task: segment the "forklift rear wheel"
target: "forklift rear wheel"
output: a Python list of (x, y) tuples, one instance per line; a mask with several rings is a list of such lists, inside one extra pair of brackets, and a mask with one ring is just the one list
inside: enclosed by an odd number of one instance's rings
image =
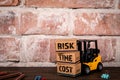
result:
[(103, 67), (102, 63), (99, 63), (97, 67), (97, 70), (100, 71), (104, 68)]
[(84, 72), (86, 73), (84, 74), (89, 74), (90, 73), (90, 69), (89, 66), (85, 66)]

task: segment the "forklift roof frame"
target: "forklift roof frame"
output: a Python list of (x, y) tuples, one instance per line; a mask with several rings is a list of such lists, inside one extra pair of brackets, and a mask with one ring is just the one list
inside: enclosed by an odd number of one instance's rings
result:
[[(77, 40), (78, 48), (78, 50), (82, 51), (82, 41), (84, 46), (83, 45), (84, 48), (85, 53), (87, 49), (87, 43), (90, 45), (91, 42), (95, 42), (95, 49), (98, 49), (97, 40), (89, 40), (83, 39), (85, 40)], [(80, 44), (80, 45), (79, 46), (79, 44)], [(89, 47), (90, 47), (90, 46), (89, 45)]]

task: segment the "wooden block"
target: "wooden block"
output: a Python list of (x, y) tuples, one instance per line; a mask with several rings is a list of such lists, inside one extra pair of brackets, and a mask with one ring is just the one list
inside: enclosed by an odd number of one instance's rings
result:
[(77, 39), (57, 39), (59, 40), (55, 40), (56, 51), (73, 51), (78, 50), (77, 43)]
[(75, 63), (80, 60), (80, 52), (78, 51), (74, 51), (70, 52), (56, 52), (57, 56), (57, 61), (60, 62), (66, 62)]
[(57, 62), (57, 71), (59, 74), (68, 75), (74, 76), (80, 74), (81, 72), (81, 63), (79, 62), (75, 64), (63, 63)]

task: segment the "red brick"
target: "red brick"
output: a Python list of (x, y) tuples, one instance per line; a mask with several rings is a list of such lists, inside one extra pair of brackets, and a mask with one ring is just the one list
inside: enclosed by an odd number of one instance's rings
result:
[(41, 33), (46, 34), (54, 34), (63, 35), (67, 35), (68, 33), (69, 20), (68, 16), (69, 17), (67, 12), (63, 11), (64, 12), (61, 12), (57, 11), (59, 12), (55, 11), (50, 13), (49, 11), (50, 14), (47, 13), (49, 12), (45, 12), (45, 13), (40, 15), (39, 20), (40, 20), (39, 25), (39, 26), (41, 29)]
[(117, 40), (116, 53), (115, 61), (118, 62), (120, 61), (120, 53), (119, 55), (120, 51), (120, 36)]
[(25, 36), (27, 37), (23, 37), (22, 41), (24, 45), (22, 46), (23, 50), (22, 48), (23, 52), (22, 50), (23, 55), (25, 55), (25, 58), (24, 59), (28, 60), (26, 61), (35, 62), (48, 62), (49, 60), (50, 53), (49, 50), (49, 39), (45, 39), (41, 37), (37, 36)]
[(5, 59), (5, 54), (4, 51), (5, 53), (4, 46), (4, 39), (0, 38), (0, 61), (6, 60)]
[(0, 56), (0, 61), (12, 60), (13, 62), (14, 60), (17, 61), (15, 60), (19, 61), (20, 59), (20, 40), (16, 38), (12, 37), (1, 37), (0, 40), (0, 46), (1, 44), (0, 49), (0, 54), (1, 58)]
[[(99, 39), (98, 41), (99, 45), (98, 43), (99, 46), (98, 46), (100, 50), (100, 53), (102, 57), (102, 61), (110, 61), (115, 60), (115, 55), (117, 54), (116, 51), (116, 39)], [(117, 47), (117, 49), (118, 49), (118, 48)]]
[(15, 6), (19, 4), (19, 0), (0, 0), (0, 6)]
[(17, 33), (18, 21), (18, 17), (17, 17), (15, 12), (11, 11), (0, 11), (0, 34), (16, 34)]
[(79, 13), (75, 13), (75, 16), (76, 20), (74, 22), (75, 26), (74, 33), (76, 35), (120, 35), (120, 14), (116, 14), (104, 13), (81, 13), (77, 12)]
[(103, 0), (105, 1), (101, 0), (85, 0), (87, 1), (83, 0), (24, 0), (26, 1), (25, 5), (27, 6), (36, 7), (55, 7), (53, 8), (57, 7), (70, 8), (109, 8), (113, 7), (114, 3), (114, 0)]
[(35, 14), (31, 12), (27, 12), (22, 14), (21, 19), (21, 24), (20, 33), (23, 34), (53, 34), (64, 35), (68, 34), (68, 28), (67, 30), (68, 24), (68, 13), (63, 11), (64, 12), (59, 12), (56, 14), (57, 11), (52, 11), (48, 13), (48, 11), (45, 11), (41, 12), (41, 14), (39, 14), (39, 23), (38, 20), (37, 21), (38, 17), (37, 14)]
[(32, 29), (37, 27), (37, 15), (31, 12), (24, 12), (26, 13), (22, 13), (21, 16), (21, 22), (20, 26), (21, 24), (20, 29), (20, 34), (31, 34), (32, 33), (31, 30), (34, 31), (36, 30)]
[(53, 39), (51, 40), (50, 41), (50, 61), (52, 62), (56, 62), (56, 54), (55, 51), (56, 53), (55, 48), (55, 40)]

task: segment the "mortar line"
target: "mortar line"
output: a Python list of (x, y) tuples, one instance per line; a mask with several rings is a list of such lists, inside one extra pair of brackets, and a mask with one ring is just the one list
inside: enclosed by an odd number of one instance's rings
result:
[(66, 36), (70, 37), (77, 36), (75, 37), (84, 36), (96, 36), (101, 37), (106, 36), (111, 37), (109, 36), (113, 37), (115, 36), (116, 37), (120, 37), (120, 35), (70, 35), (72, 36), (64, 35), (52, 34), (27, 34), (17, 35), (17, 34), (15, 35), (9, 34), (10, 35), (6, 34), (0, 34), (1, 38), (3, 36), (16, 36), (14, 37), (21, 36), (49, 36), (54, 37), (59, 36), (66, 37)]
[[(70, 12), (75, 11), (79, 11), (81, 13), (85, 12), (88, 13), (98, 12), (99, 13), (120, 13), (120, 9), (75, 9), (61, 8), (36, 8), (38, 9), (34, 8), (30, 8), (22, 7), (23, 8), (19, 7), (1, 7), (0, 10), (9, 10), (7, 11), (12, 10), (23, 11), (29, 11), (34, 12), (32, 11), (37, 12), (41, 12), (41, 10), (44, 11), (49, 11), (47, 10), (55, 12), (56, 11), (62, 11), (60, 12), (65, 11), (69, 11), (67, 12), (72, 11)], [(23, 9), (24, 9), (25, 10), (23, 10)]]

